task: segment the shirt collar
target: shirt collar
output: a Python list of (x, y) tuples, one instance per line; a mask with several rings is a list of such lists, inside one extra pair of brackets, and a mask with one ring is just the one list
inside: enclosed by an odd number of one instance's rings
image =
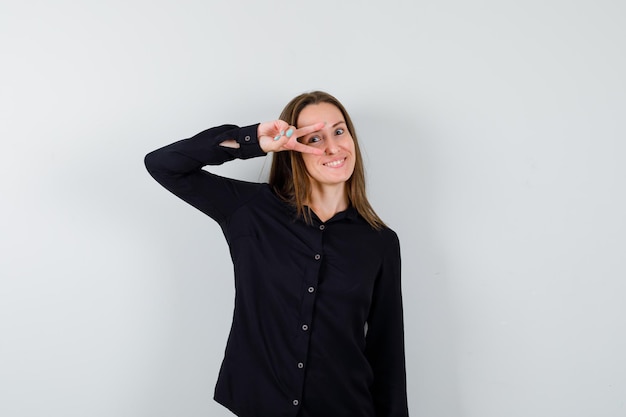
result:
[[(311, 217), (314, 223), (318, 225), (324, 223), (329, 223), (337, 221), (341, 221), (345, 219), (350, 220), (356, 220), (358, 216), (357, 210), (351, 205), (345, 210), (337, 213), (331, 218), (325, 222), (322, 222), (312, 210), (311, 213)], [(309, 207), (305, 206), (307, 208)]]

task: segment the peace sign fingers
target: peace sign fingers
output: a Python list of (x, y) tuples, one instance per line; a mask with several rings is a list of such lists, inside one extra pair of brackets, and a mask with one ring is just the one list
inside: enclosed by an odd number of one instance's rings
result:
[(324, 127), (325, 123), (324, 122), (320, 122), (313, 125), (306, 126), (301, 128), (297, 129), (290, 128), (284, 135), (288, 137), (288, 141), (282, 146), (286, 149), (304, 153), (309, 153), (319, 155), (323, 155), (324, 152), (320, 149), (299, 142), (297, 139), (304, 136), (317, 131)]
[(285, 122), (281, 120), (277, 120), (270, 122), (262, 123), (259, 125), (258, 132), (259, 143), (264, 152), (278, 152), (288, 150), (319, 155), (323, 155), (323, 151), (317, 148), (299, 142), (297, 139), (301, 137), (317, 131), (324, 127), (325, 123), (321, 122), (311, 125), (298, 128), (289, 125)]

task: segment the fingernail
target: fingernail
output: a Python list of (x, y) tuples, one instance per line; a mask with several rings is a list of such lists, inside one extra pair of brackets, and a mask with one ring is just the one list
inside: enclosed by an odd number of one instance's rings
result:
[(274, 137), (274, 141), (278, 141), (281, 137), (281, 135), (278, 135)]
[(286, 131), (285, 136), (287, 136), (289, 138), (293, 135), (293, 131), (294, 130), (290, 129)]

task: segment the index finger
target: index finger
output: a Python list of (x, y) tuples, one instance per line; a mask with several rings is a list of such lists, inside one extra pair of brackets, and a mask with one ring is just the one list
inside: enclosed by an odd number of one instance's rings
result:
[(326, 124), (325, 122), (318, 122), (318, 123), (300, 128), (295, 129), (294, 133), (292, 134), (297, 138), (299, 138), (308, 134), (321, 130)]

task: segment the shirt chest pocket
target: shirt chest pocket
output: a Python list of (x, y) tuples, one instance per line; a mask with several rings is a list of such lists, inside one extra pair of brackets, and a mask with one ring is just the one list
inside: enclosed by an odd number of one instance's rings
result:
[(379, 268), (380, 262), (370, 257), (357, 258), (326, 255), (323, 259), (320, 270), (319, 277), (319, 283), (320, 287), (324, 292), (345, 298), (347, 302), (364, 302), (370, 300)]

